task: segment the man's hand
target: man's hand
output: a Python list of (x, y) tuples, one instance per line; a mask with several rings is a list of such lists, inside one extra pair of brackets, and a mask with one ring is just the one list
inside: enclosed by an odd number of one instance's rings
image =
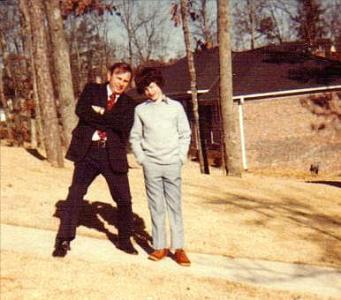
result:
[(98, 113), (102, 115), (104, 114), (105, 110), (103, 107), (93, 105), (91, 106), (93, 110), (97, 113)]

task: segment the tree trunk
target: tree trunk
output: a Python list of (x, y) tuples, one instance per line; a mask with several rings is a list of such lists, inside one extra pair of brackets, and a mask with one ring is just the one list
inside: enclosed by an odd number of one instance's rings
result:
[(231, 64), (232, 60), (231, 55), (230, 27), (229, 12), (229, 0), (218, 0), (218, 28), (219, 50), (220, 74), (220, 99), (222, 119), (222, 125), (224, 156), (226, 174), (234, 176), (240, 176), (241, 174), (240, 158), (238, 154), (236, 127), (236, 122), (235, 115), (233, 111), (232, 84), (232, 68)]
[(45, 30), (45, 14), (42, 0), (31, 0), (29, 3), (29, 11), (32, 31), (33, 53), (35, 64), (35, 68), (37, 79), (37, 85), (43, 121), (46, 152), (47, 159), (53, 166), (62, 167), (64, 163), (63, 158), (63, 154), (61, 144), (60, 132), (53, 92), (53, 88), (49, 66), (49, 61), (47, 55), (48, 51), (46, 42), (47, 38)]
[(70, 43), (74, 45), (73, 50), (75, 51), (74, 55), (76, 59), (75, 65), (77, 82), (77, 86), (76, 95), (80, 95), (80, 94), (84, 87), (87, 81), (87, 77), (86, 79), (85, 74), (82, 64), (81, 51), (81, 46), (79, 43), (78, 31), (77, 24), (76, 20), (72, 20), (72, 32), (74, 36), (72, 38)]
[(77, 119), (75, 113), (75, 104), (70, 63), (70, 58), (68, 45), (65, 36), (63, 28), (63, 22), (59, 5), (60, 1), (58, 0), (45, 1), (46, 10), (52, 43), (54, 63), (59, 94), (60, 110), (62, 120), (64, 137), (66, 147), (68, 147), (71, 141), (72, 131), (76, 125)]
[[(9, 145), (13, 145), (14, 141), (13, 132), (13, 123), (10, 116), (10, 112), (8, 107), (7, 100), (4, 94), (3, 83), (3, 70), (0, 66), (0, 97), (1, 101), (4, 111), (6, 120), (7, 134), (7, 138)], [(10, 73), (7, 62), (9, 53), (8, 53), (7, 49), (6, 42), (2, 33), (0, 31), (0, 52), (2, 55), (3, 62), (5, 71), (7, 76), (10, 76), (9, 71)]]
[(3, 59), (3, 68), (5, 69), (5, 73), (8, 77), (12, 78), (12, 73), (10, 67), (8, 63), (8, 59), (9, 53), (7, 49), (7, 46), (5, 38), (2, 32), (0, 30), (0, 49), (2, 53)]
[(134, 6), (135, 5), (133, 1), (129, 0), (130, 1), (123, 1), (123, 4), (121, 10), (121, 21), (126, 31), (128, 39), (128, 62), (132, 67), (133, 63), (133, 35), (132, 20), (133, 16)]
[(13, 136), (12, 122), (10, 118), (10, 114), (9, 114), (7, 102), (4, 94), (3, 85), (3, 75), (2, 68), (0, 68), (0, 94), (1, 104), (2, 104), (6, 120), (7, 134), (7, 139), (9, 144), (11, 145), (13, 142), (14, 141)]
[(198, 152), (200, 168), (201, 173), (209, 173), (208, 163), (204, 159), (202, 138), (200, 132), (200, 124), (198, 108), (197, 90), (196, 73), (194, 62), (193, 54), (191, 44), (191, 34), (189, 30), (188, 19), (188, 0), (181, 0), (181, 12), (183, 29), (186, 48), (187, 57), (189, 70), (191, 81), (191, 88), (192, 102), (194, 121), (194, 126), (195, 134), (198, 140)]
[(32, 34), (31, 24), (30, 17), (28, 9), (28, 0), (20, 0), (20, 9), (24, 19), (24, 27), (23, 29), (25, 37), (25, 47), (26, 51), (25, 56), (27, 55), (27, 59), (29, 67), (29, 73), (31, 77), (33, 89), (32, 94), (32, 98), (34, 102), (34, 115), (31, 120), (31, 147), (36, 148), (41, 147), (45, 152), (45, 146), (41, 114), (38, 94), (37, 87), (37, 82), (36, 78), (34, 61), (33, 57), (32, 40), (31, 38)]
[(203, 25), (203, 33), (205, 40), (206, 45), (210, 47), (213, 46), (213, 36), (210, 30), (208, 20), (207, 4), (207, 0), (201, 0), (201, 13)]
[(250, 41), (250, 45), (251, 49), (255, 49), (255, 34), (256, 28), (254, 5), (253, 0), (248, 0), (247, 2), (249, 14), (250, 30), (250, 36), (251, 34)]

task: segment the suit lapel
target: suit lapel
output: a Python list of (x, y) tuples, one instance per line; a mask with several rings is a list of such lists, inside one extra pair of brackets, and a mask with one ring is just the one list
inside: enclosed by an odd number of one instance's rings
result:
[(115, 106), (114, 105), (114, 109), (119, 109), (123, 107), (125, 103), (125, 94), (121, 94), (117, 100), (117, 102)]
[(98, 98), (99, 100), (99, 106), (103, 107), (105, 108), (107, 104), (107, 97), (108, 99), (107, 90), (106, 84), (104, 84), (100, 86)]

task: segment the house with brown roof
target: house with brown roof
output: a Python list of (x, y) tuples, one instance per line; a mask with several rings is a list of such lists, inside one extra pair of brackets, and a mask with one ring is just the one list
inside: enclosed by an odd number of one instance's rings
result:
[[(302, 104), (304, 99), (311, 97), (333, 95), (341, 92), (341, 62), (311, 55), (293, 44), (278, 46), (271, 46), (243, 52), (232, 53), (233, 91), (234, 107), (239, 129), (239, 141), (241, 161), (245, 170), (268, 168), (288, 169), (302, 171), (309, 171), (311, 165), (319, 165), (320, 172), (332, 172), (341, 171), (341, 129), (330, 126), (321, 127), (317, 125), (327, 120), (319, 115), (313, 113)], [(210, 156), (219, 156), (221, 152), (221, 121), (219, 99), (219, 61), (218, 48), (212, 48), (195, 53), (195, 59), (199, 107), (202, 131)], [(164, 89), (165, 94), (182, 102), (192, 121), (190, 83), (187, 61), (186, 57), (172, 65), (162, 68), (166, 83)], [(197, 139), (193, 136), (191, 154), (195, 153)], [(341, 106), (340, 97), (337, 104)], [(312, 130), (317, 127), (321, 130)]]

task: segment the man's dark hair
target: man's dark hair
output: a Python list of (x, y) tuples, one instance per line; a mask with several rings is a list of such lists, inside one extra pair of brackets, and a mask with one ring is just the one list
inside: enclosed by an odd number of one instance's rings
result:
[(122, 62), (118, 62), (120, 63), (116, 63), (111, 66), (110, 66), (108, 70), (109, 70), (110, 74), (113, 74), (115, 70), (119, 70), (120, 73), (123, 73), (128, 72), (132, 74), (133, 74), (133, 72), (131, 66), (129, 64)]
[(147, 88), (152, 82), (156, 83), (161, 89), (164, 85), (164, 79), (161, 73), (160, 69), (151, 67), (145, 67), (136, 75), (135, 80), (137, 91), (139, 94), (143, 94), (145, 90), (146, 86)]

